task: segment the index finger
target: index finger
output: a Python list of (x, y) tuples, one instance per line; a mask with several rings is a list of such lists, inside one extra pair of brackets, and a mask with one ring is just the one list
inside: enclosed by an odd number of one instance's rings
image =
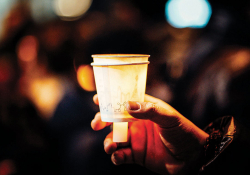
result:
[(91, 122), (91, 126), (93, 130), (97, 131), (102, 129), (106, 127), (107, 126), (111, 125), (113, 123), (109, 122), (103, 122), (101, 119), (101, 115), (99, 111), (95, 116), (93, 120)]

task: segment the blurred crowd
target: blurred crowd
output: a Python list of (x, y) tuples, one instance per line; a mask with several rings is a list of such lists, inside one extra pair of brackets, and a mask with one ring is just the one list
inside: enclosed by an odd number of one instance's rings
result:
[(58, 17), (48, 21), (39, 23), (32, 18), (29, 6), (25, 1), (17, 1), (6, 16), (3, 23), (3, 32), (0, 43), (0, 175), (21, 174), (75, 175), (80, 174), (116, 174), (120, 172), (132, 173), (137, 170), (146, 174), (154, 174), (136, 166), (114, 166), (103, 150), (103, 140), (109, 130), (94, 132), (90, 127), (90, 123), (98, 109), (93, 103), (92, 98), (95, 93), (95, 86), (91, 64), (92, 60), (91, 55), (105, 53), (135, 53), (151, 55), (149, 67), (146, 92), (169, 103), (198, 126), (203, 127), (216, 118), (225, 115), (232, 115), (249, 127), (250, 85), (249, 77), (250, 59), (250, 2), (242, 0), (232, 3), (225, 1), (210, 0), (213, 11), (209, 24), (204, 28), (175, 28), (166, 22), (164, 15), (165, 0), (153, 1), (110, 0), (106, 3), (94, 0), (92, 5), (86, 13), (76, 20), (63, 20)]

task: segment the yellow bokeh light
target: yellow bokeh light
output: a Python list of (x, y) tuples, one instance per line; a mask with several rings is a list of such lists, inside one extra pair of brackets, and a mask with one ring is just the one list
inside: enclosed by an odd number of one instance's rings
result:
[(43, 118), (48, 119), (53, 116), (53, 112), (54, 113), (57, 106), (63, 97), (64, 96), (65, 90), (63, 86), (58, 79), (54, 77), (50, 77), (50, 78), (39, 79), (33, 80), (30, 86), (28, 94), (31, 99), (36, 106), (38, 110), (41, 114)]

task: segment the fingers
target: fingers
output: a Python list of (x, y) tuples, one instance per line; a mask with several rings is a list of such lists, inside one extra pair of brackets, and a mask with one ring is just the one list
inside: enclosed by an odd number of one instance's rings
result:
[(129, 148), (126, 148), (118, 150), (111, 155), (111, 161), (114, 162), (112, 163), (116, 165), (125, 164), (134, 163), (132, 154), (132, 150)]
[[(128, 163), (134, 163), (134, 162), (132, 154), (131, 148), (127, 147), (128, 146), (128, 142), (122, 143), (117, 143), (113, 142), (112, 137), (113, 132), (109, 133), (104, 141), (104, 149), (107, 154), (112, 154), (111, 157), (111, 162), (112, 160), (113, 164), (118, 165)], [(119, 147), (123, 147), (121, 148), (119, 150)]]
[(104, 149), (107, 154), (111, 154), (115, 152), (118, 149), (122, 147), (127, 147), (129, 145), (130, 141), (130, 133), (128, 133), (128, 141), (126, 142), (113, 142), (113, 132), (110, 132), (106, 137), (104, 141)]
[[(104, 149), (107, 154), (112, 154), (111, 159), (111, 160), (115, 165), (119, 165), (125, 163), (132, 163), (132, 152), (130, 148), (121, 149), (117, 150), (120, 147), (126, 147), (129, 145), (129, 141), (127, 142), (119, 143), (113, 142), (113, 132), (110, 132), (106, 137), (104, 141)], [(111, 123), (101, 121), (101, 117), (100, 113), (101, 112), (97, 113), (95, 117), (92, 121), (91, 124), (91, 128), (92, 126), (93, 130), (98, 130), (102, 129), (107, 126), (111, 124)]]
[(91, 122), (91, 126), (93, 130), (97, 131), (102, 129), (106, 127), (107, 126), (111, 125), (113, 123), (107, 122), (103, 122), (101, 119), (101, 115), (99, 111), (95, 116), (93, 120)]
[(116, 151), (116, 150), (118, 146), (118, 144), (114, 142), (113, 141), (112, 137), (113, 133), (112, 131), (111, 133), (109, 133), (106, 137), (104, 141), (104, 149), (107, 154), (111, 154)]
[(146, 102), (135, 102), (129, 101), (127, 104), (126, 108), (129, 114), (136, 118), (141, 119), (148, 119), (156, 123), (160, 126), (166, 128), (178, 126), (183, 118), (183, 116), (177, 111), (172, 107), (166, 103), (160, 100), (150, 96), (146, 95), (145, 101), (148, 101)]

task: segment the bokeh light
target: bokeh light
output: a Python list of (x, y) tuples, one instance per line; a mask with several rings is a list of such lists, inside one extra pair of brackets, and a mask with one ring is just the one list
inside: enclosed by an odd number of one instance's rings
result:
[(79, 84), (84, 90), (89, 91), (95, 91), (96, 87), (95, 89), (95, 83), (94, 79), (93, 68), (91, 66), (87, 65), (81, 65), (77, 70), (77, 79)]
[(211, 16), (212, 12), (211, 6), (207, 0), (169, 0), (166, 4), (165, 9), (165, 13), (166, 19), (169, 23), (171, 25), (176, 28), (184, 28), (188, 27), (193, 28), (202, 28), (206, 26)]
[(66, 20), (75, 19), (76, 19), (81, 16), (85, 13), (87, 12), (87, 11), (90, 7), (92, 3), (92, 0), (54, 0), (54, 9), (57, 15)]
[(29, 88), (29, 94), (31, 99), (36, 106), (38, 110), (44, 118), (45, 119), (50, 119), (53, 115), (58, 104), (61, 100), (63, 97), (65, 93), (65, 89), (61, 83), (59, 82), (57, 78), (50, 76), (52, 77), (47, 78), (37, 79), (33, 80)]
[(36, 38), (35, 37), (30, 35), (31, 36), (26, 36), (22, 38), (19, 44), (19, 48), (18, 46), (17, 51), (18, 58), (22, 61), (28, 62), (31, 61), (35, 60), (37, 57), (38, 42)]

